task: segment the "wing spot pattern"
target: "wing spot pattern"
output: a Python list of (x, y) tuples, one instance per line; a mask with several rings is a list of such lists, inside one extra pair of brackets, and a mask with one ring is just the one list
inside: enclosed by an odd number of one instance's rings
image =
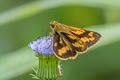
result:
[(58, 50), (58, 54), (61, 56), (66, 53), (66, 52), (70, 50), (68, 46), (66, 46)]

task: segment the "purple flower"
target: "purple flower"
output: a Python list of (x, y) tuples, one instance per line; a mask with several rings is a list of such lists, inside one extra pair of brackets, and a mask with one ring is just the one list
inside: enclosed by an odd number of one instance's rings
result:
[(45, 36), (46, 37), (39, 38), (38, 40), (34, 41), (31, 42), (28, 46), (33, 49), (33, 50), (39, 54), (52, 55), (53, 55), (53, 37), (49, 37)]

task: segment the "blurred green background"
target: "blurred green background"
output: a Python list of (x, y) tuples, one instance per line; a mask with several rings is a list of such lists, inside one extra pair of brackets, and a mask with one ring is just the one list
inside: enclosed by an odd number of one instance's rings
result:
[(86, 52), (86, 54), (80, 55), (74, 60), (63, 61), (63, 67), (64, 75), (59, 79), (57, 80), (120, 80), (120, 1), (118, 0), (112, 0), (108, 2), (108, 1), (103, 0), (97, 1), (99, 0), (11, 0), (0, 0), (0, 80), (33, 80), (29, 74), (33, 73), (32, 68), (33, 66), (37, 65), (38, 59), (34, 56), (34, 52), (29, 48), (27, 46), (31, 41), (35, 40), (39, 37), (48, 35), (51, 30), (50, 31), (49, 23), (54, 20), (67, 25), (70, 25), (79, 27), (96, 31), (102, 34), (102, 38), (100, 42), (94, 47)]

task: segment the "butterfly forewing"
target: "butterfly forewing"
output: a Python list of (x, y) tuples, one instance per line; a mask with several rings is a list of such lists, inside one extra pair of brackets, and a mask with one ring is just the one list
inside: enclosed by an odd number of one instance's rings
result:
[[(78, 28), (78, 29), (71, 30), (71, 33), (75, 36), (76, 36), (81, 40), (79, 41), (83, 41), (85, 44), (86, 42), (86, 44), (88, 48), (95, 44), (100, 38), (101, 36), (99, 33), (91, 31)], [(74, 27), (67, 27), (71, 29)]]
[(87, 46), (84, 42), (74, 35), (73, 34), (69, 34), (64, 32), (64, 34), (62, 31), (61, 35), (68, 41), (70, 45), (74, 50), (78, 52), (82, 52), (86, 51), (87, 47)]

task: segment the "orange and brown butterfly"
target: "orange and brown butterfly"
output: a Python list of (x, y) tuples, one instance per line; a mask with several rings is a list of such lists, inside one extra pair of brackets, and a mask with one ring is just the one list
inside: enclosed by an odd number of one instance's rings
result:
[(53, 35), (53, 47), (54, 55), (58, 58), (63, 60), (74, 59), (79, 55), (77, 54), (81, 54), (84, 53), (87, 49), (88, 48), (89, 48), (95, 44), (100, 38), (101, 36), (100, 34), (96, 32), (83, 29), (71, 26), (69, 26), (59, 23), (55, 21), (51, 21), (50, 24), (50, 26), (52, 30), (51, 34)]

